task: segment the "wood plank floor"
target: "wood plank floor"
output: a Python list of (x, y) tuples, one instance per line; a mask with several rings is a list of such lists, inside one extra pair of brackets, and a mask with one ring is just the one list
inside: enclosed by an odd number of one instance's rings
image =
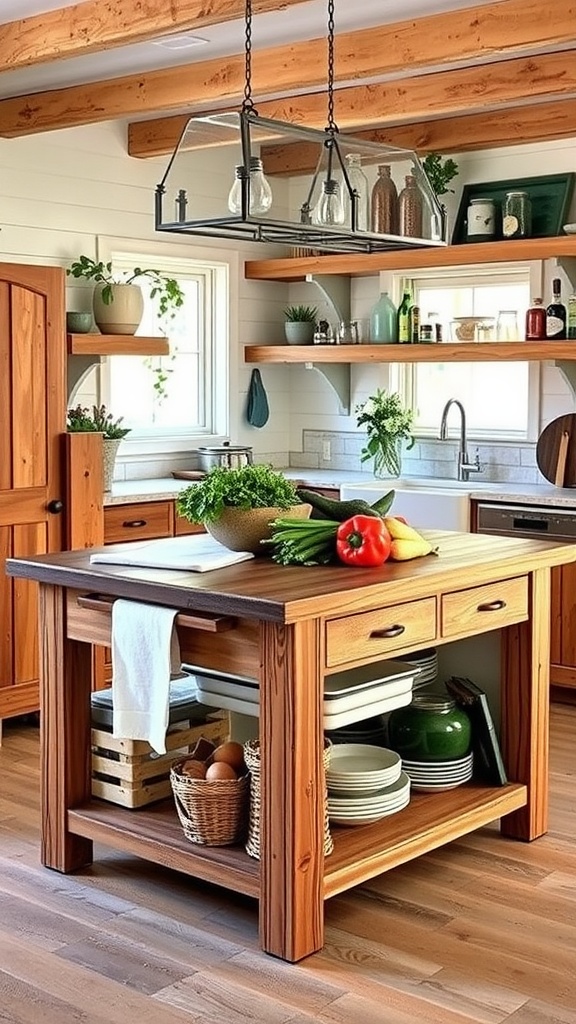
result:
[(576, 707), (555, 704), (552, 715), (551, 826), (548, 835), (530, 845), (501, 839), (495, 827), (484, 829), (328, 902), (326, 949), (297, 965), (288, 965), (259, 952), (255, 903), (99, 847), (93, 867), (71, 877), (44, 870), (38, 864), (38, 732), (33, 726), (6, 722), (0, 756), (0, 1024), (264, 1024), (470, 1024), (576, 1024)]

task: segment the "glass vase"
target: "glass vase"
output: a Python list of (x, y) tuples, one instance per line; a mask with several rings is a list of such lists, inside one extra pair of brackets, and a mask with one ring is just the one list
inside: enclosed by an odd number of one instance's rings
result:
[(374, 474), (378, 479), (395, 478), (400, 477), (402, 469), (402, 438), (380, 439), (378, 448), (374, 456)]

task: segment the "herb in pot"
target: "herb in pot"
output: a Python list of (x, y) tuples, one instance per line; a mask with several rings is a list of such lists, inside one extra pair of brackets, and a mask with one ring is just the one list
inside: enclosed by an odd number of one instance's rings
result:
[(251, 464), (235, 469), (214, 467), (202, 481), (187, 488), (177, 497), (177, 508), (179, 515), (194, 523), (210, 523), (217, 521), (226, 506), (246, 510), (260, 508), (270, 508), (287, 509), (300, 503), (294, 483), (268, 465)]

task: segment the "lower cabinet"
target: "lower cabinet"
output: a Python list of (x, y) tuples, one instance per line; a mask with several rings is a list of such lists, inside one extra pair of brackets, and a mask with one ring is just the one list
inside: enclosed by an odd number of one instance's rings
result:
[(551, 655), (550, 678), (551, 684), (576, 690), (576, 564), (569, 564), (552, 569), (551, 626)]

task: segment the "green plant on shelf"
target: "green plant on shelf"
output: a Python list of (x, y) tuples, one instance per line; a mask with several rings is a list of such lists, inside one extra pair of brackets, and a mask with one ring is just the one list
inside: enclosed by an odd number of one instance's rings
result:
[(79, 405), (67, 411), (67, 432), (93, 432), (102, 433), (106, 439), (123, 439), (132, 429), (122, 426), (123, 416), (115, 420), (111, 413), (107, 412), (105, 405), (93, 405), (91, 409)]
[(303, 305), (293, 305), (285, 308), (284, 313), (285, 317), (288, 322), (296, 322), (317, 323), (318, 309), (314, 307)]

